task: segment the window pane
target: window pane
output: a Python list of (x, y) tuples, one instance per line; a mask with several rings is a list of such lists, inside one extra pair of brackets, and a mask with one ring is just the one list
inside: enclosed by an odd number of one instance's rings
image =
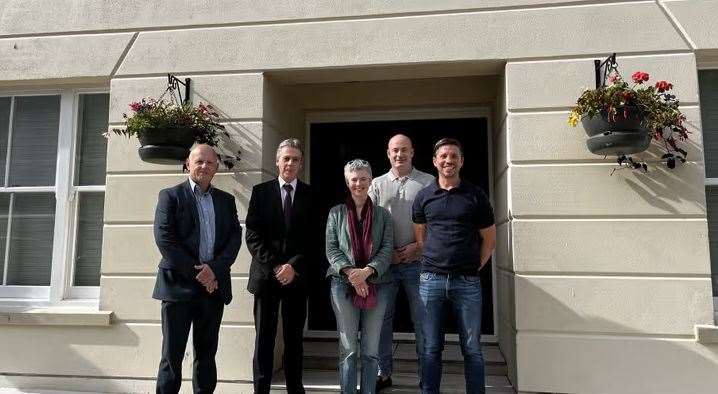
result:
[(73, 286), (99, 286), (100, 278), (100, 267), (102, 246), (103, 224), (104, 193), (80, 193), (78, 205), (78, 222), (76, 238), (76, 243), (75, 272)]
[(11, 153), (9, 186), (53, 186), (55, 182), (55, 175), (58, 139), (60, 96), (36, 96), (34, 97), (16, 97), (13, 124), (11, 146)]
[(80, 138), (78, 150), (78, 168), (79, 174), (75, 181), (77, 185), (105, 185), (107, 141), (102, 134), (108, 128), (109, 94), (86, 94), (80, 96), (80, 109), (79, 132)]
[(13, 193), (14, 199), (11, 215), (10, 242), (10, 250), (8, 262), (8, 270), (7, 285), (23, 285), (50, 286), (50, 278), (53, 244), (55, 201), (54, 193)]
[(9, 202), (10, 198), (9, 194), (3, 193), (0, 196), (0, 285), (5, 284), (4, 266), (5, 268), (5, 249), (6, 243), (8, 218)]
[(708, 211), (707, 215), (709, 234), (709, 240), (711, 260), (711, 269), (713, 281), (713, 295), (718, 297), (718, 186), (706, 186), (706, 199)]
[(718, 70), (701, 70), (699, 74), (700, 100), (702, 124), (702, 129), (705, 159), (706, 163), (706, 178), (718, 178)]
[(8, 131), (9, 129), (9, 118), (10, 114), (11, 98), (7, 97), (0, 97), (0, 186), (4, 186), (5, 182), (5, 175)]

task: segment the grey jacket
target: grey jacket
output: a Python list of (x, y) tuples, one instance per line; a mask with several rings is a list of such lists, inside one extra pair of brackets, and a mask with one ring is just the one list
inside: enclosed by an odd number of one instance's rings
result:
[[(346, 267), (354, 267), (348, 224), (348, 216), (346, 204), (340, 204), (332, 208), (329, 213), (326, 229), (326, 255), (330, 265), (327, 271), (327, 276), (335, 276), (348, 283), (348, 278), (340, 271)], [(367, 265), (372, 267), (377, 272), (368, 278), (368, 282), (375, 283), (386, 283), (392, 280), (389, 270), (393, 248), (393, 233), (391, 215), (383, 208), (374, 204), (371, 233), (372, 239), (372, 250)]]

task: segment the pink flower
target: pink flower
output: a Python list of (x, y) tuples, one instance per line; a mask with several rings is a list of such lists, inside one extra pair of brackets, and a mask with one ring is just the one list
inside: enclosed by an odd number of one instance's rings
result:
[(143, 108), (143, 104), (136, 102), (132, 102), (129, 106), (134, 112), (138, 112)]
[(649, 80), (649, 74), (644, 72), (638, 71), (632, 74), (632, 79), (635, 83), (640, 84), (644, 82)]
[(611, 74), (608, 78), (608, 82), (611, 84), (617, 83), (620, 79), (617, 74)]
[(670, 90), (674, 87), (673, 86), (672, 84), (667, 82), (663, 80), (656, 83), (655, 86), (658, 91), (658, 92), (662, 93), (666, 91)]

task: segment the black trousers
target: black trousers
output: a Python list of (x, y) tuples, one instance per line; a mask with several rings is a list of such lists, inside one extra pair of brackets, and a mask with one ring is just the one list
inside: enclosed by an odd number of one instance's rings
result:
[(254, 313), (256, 336), (253, 362), (254, 390), (255, 394), (266, 394), (270, 392), (273, 368), (273, 359), (279, 312), (281, 308), (283, 327), (284, 351), (283, 359), (287, 390), (288, 394), (304, 394), (304, 389), (302, 381), (303, 330), (306, 317), (307, 299), (306, 294), (303, 290), (291, 287), (287, 288), (277, 288), (268, 289), (260, 296), (255, 296), (254, 303)]
[(214, 392), (217, 381), (217, 373), (215, 359), (218, 346), (219, 329), (222, 318), (224, 306), (221, 298), (217, 296), (201, 296), (190, 301), (162, 301), (161, 313), (163, 338), (162, 343), (162, 354), (157, 379), (156, 394), (177, 394), (180, 389), (182, 378), (182, 362), (191, 325), (192, 329), (194, 351), (193, 376), (193, 390), (195, 394), (208, 394)]

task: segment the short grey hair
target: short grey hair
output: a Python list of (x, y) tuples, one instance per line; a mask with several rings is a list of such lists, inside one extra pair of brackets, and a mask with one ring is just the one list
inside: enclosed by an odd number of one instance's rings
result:
[(355, 159), (348, 162), (344, 167), (344, 173), (345, 181), (348, 181), (348, 175), (350, 172), (365, 171), (368, 173), (370, 178), (372, 177), (372, 172), (371, 165), (366, 160), (360, 159)]
[(277, 161), (280, 157), (281, 151), (284, 148), (293, 148), (299, 150), (302, 157), (303, 157), (303, 151), (301, 147), (301, 143), (298, 139), (294, 138), (291, 138), (281, 141), (277, 149), (276, 153), (276, 157)]

